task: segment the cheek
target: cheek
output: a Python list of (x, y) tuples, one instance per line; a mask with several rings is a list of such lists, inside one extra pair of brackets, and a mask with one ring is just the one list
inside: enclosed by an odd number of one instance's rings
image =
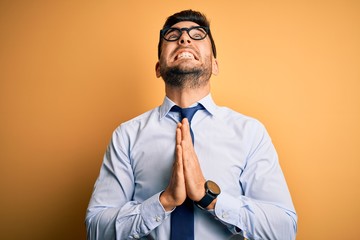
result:
[(167, 42), (162, 44), (161, 52), (160, 56), (162, 56), (166, 58), (175, 48), (177, 46), (173, 46), (173, 43), (171, 42)]
[(167, 63), (169, 60), (169, 53), (166, 51), (162, 51), (160, 55), (160, 57), (159, 62), (162, 63)]
[(212, 50), (210, 42), (206, 43), (208, 44), (202, 44), (197, 46), (199, 51), (200, 52), (202, 56), (207, 58), (212, 55)]

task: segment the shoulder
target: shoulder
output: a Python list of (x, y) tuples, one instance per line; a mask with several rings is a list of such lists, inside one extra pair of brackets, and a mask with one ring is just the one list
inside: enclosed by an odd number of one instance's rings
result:
[(139, 132), (140, 131), (148, 124), (146, 123), (153, 120), (151, 119), (159, 119), (159, 107), (156, 107), (133, 118), (119, 124), (115, 129), (112, 134), (111, 140), (113, 145), (124, 147), (122, 148), (127, 149), (130, 145), (132, 141), (131, 139), (135, 139)]
[(239, 112), (228, 107), (220, 106), (218, 106), (215, 115), (215, 117), (220, 119), (228, 124), (233, 124), (245, 126), (251, 126), (256, 127), (263, 128), (264, 126), (259, 120), (251, 116), (246, 115)]
[(115, 132), (126, 131), (138, 130), (138, 129), (143, 127), (146, 123), (150, 121), (159, 120), (159, 115), (160, 117), (159, 111), (159, 107), (156, 107), (137, 116), (133, 118), (121, 123), (115, 130)]
[(245, 138), (249, 141), (258, 141), (259, 139), (268, 138), (269, 136), (267, 130), (265, 126), (262, 122), (255, 118), (241, 113), (237, 111), (227, 107), (219, 107), (213, 117), (217, 119), (216, 121), (220, 124), (225, 128), (230, 129), (237, 134)]

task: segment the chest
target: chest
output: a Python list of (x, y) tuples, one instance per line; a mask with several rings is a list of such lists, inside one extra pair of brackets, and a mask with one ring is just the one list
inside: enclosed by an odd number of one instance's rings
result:
[[(246, 145), (246, 140), (239, 131), (230, 126), (226, 126), (205, 121), (198, 122), (192, 126), (195, 140), (194, 146), (201, 168), (206, 179), (212, 180), (218, 183), (222, 189), (238, 194), (242, 194), (241, 185), (239, 180), (245, 164), (247, 152)], [(149, 132), (145, 129), (139, 131), (132, 147), (131, 156), (131, 160), (135, 184), (135, 197), (141, 198), (145, 199), (165, 189), (169, 181), (175, 156), (175, 135), (176, 123), (169, 123)]]

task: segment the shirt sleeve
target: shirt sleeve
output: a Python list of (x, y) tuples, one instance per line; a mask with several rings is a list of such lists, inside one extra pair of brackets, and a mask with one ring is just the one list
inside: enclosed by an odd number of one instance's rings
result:
[(239, 179), (244, 194), (238, 197), (231, 193), (222, 192), (218, 197), (214, 213), (219, 220), (224, 223), (233, 234), (241, 234), (248, 239), (275, 239), (279, 240), (286, 239), (295, 239), (295, 235), (297, 230), (297, 216), (291, 198), (285, 179), (279, 164), (277, 154), (269, 136), (263, 126), (259, 122), (256, 129), (252, 128), (253, 138), (249, 140), (249, 151), (244, 169)]
[(137, 239), (147, 235), (164, 221), (170, 214), (170, 212), (166, 212), (159, 201), (160, 192), (151, 197), (141, 202), (132, 200), (134, 189), (134, 178), (128, 154), (124, 145), (124, 140), (121, 135), (121, 129), (119, 128), (114, 133), (104, 157), (99, 176), (95, 184), (94, 190), (87, 210), (86, 218), (87, 240), (126, 239)]

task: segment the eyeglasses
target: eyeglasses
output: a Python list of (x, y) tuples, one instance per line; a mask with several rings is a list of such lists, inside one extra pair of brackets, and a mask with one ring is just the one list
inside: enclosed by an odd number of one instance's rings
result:
[(194, 40), (200, 40), (205, 39), (209, 32), (209, 28), (204, 26), (193, 26), (195, 27), (185, 28), (167, 28), (160, 30), (160, 34), (164, 40), (169, 41), (176, 41), (180, 38), (183, 33), (183, 31), (186, 31), (190, 38)]

